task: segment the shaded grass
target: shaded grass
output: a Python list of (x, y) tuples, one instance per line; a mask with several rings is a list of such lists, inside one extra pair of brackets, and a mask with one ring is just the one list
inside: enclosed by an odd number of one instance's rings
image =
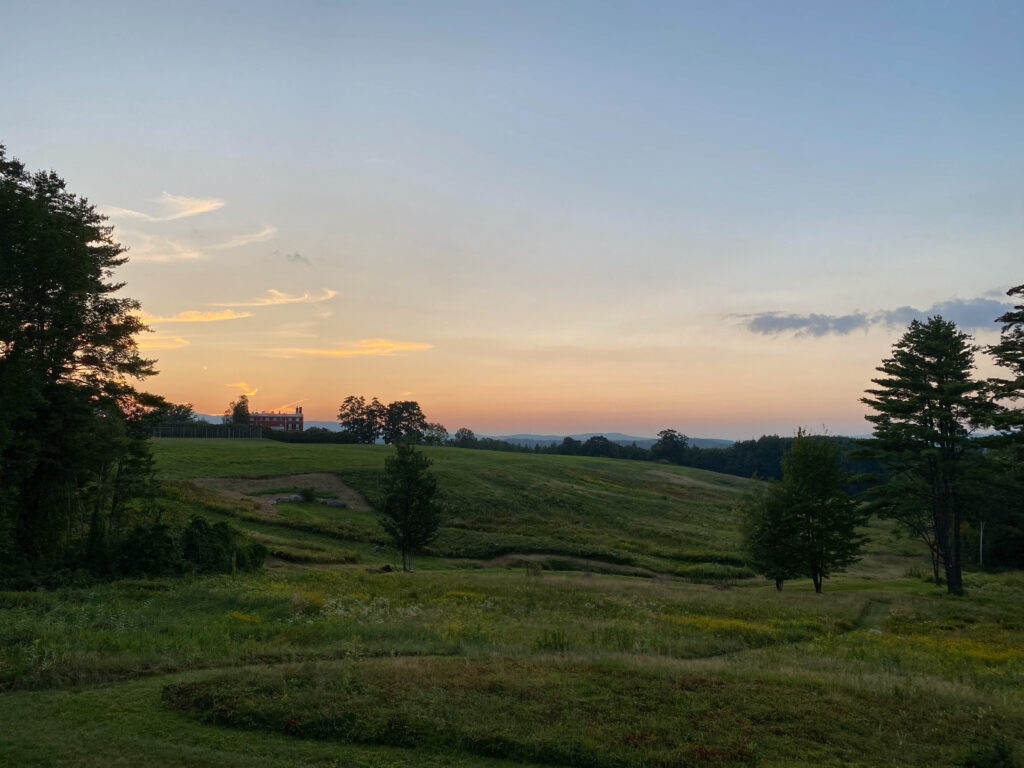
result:
[(381, 659), (241, 671), (164, 688), (163, 699), (168, 705), (195, 714), (207, 722), (311, 738), (418, 748), (429, 754), (468, 754), (598, 768), (663, 767), (704, 763), (735, 765), (767, 761), (824, 765), (855, 765), (868, 753), (875, 765), (940, 765), (988, 729), (1017, 730), (1024, 726), (1022, 714), (991, 713), (985, 726), (949, 696), (939, 697), (909, 690), (897, 702), (888, 691), (869, 691), (783, 676), (722, 673), (707, 677), (612, 660), (597, 663), (564, 658), (543, 661), (496, 658), (473, 661), (450, 659)]
[(252, 576), (126, 581), (91, 588), (32, 593), (0, 593), (4, 619), (0, 627), (0, 685), (7, 687), (44, 687), (113, 680), (173, 671), (260, 662), (386, 654), (439, 654), (491, 652), (531, 655), (546, 632), (559, 631), (574, 650), (623, 651), (677, 658), (703, 657), (820, 636), (852, 625), (866, 598), (855, 592), (808, 610), (797, 593), (791, 596), (750, 589), (736, 595), (703, 587), (621, 578), (546, 575), (542, 578), (507, 571), (395, 573), (374, 575), (358, 572), (295, 572)]

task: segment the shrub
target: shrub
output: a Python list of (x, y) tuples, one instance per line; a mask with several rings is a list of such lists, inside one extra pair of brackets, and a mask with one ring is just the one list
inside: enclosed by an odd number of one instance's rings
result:
[(180, 571), (182, 566), (182, 557), (178, 541), (167, 524), (155, 523), (151, 525), (140, 525), (133, 528), (122, 542), (116, 570), (126, 575), (171, 573)]
[(240, 534), (222, 521), (211, 526), (203, 517), (193, 517), (190, 523), (185, 529), (182, 536), (182, 555), (187, 564), (191, 565), (193, 570), (200, 572), (213, 572), (254, 571), (261, 567), (268, 551), (262, 543), (247, 544), (243, 542)]

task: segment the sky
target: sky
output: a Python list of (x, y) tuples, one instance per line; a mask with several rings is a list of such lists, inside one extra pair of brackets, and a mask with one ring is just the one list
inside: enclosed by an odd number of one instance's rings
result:
[(0, 52), (0, 143), (32, 169), (53, 169), (108, 216), (131, 259), (118, 273), (153, 330), (138, 340), (160, 372), (144, 388), (215, 414), (244, 391), (257, 411), (302, 406), (307, 419), (332, 420), (346, 395), (418, 400), (429, 420), (486, 434), (608, 432), (648, 435), (669, 427), (693, 436), (741, 439), (807, 428), (841, 434), (869, 433), (860, 396), (910, 320), (940, 313), (986, 344), (995, 341), (1008, 287), (1024, 283), (1024, 4), (1017, 2), (731, 2), (207, 2), (2, 2), (6, 33)]

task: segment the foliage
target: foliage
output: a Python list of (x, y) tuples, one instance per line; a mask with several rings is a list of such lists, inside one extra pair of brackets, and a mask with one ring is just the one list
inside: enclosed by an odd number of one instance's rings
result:
[(446, 428), (440, 423), (427, 423), (423, 433), (421, 442), (425, 445), (438, 446), (443, 445), (449, 440), (449, 434)]
[[(999, 366), (1008, 370), (1011, 378), (989, 378), (989, 383), (997, 400), (1018, 400), (1024, 397), (1024, 304), (1016, 304), (1014, 309), (997, 318), (996, 322), (1002, 324), (1000, 342), (987, 348)], [(995, 425), (1004, 431), (1013, 431), (1016, 441), (1024, 441), (1024, 407), (1009, 408), (998, 416)], [(1024, 299), (1024, 284), (1009, 289), (1008, 295)]]
[(658, 433), (659, 440), (650, 449), (651, 459), (656, 460), (662, 460), (682, 465), (686, 456), (688, 440), (687, 436), (672, 429), (665, 429)]
[(975, 347), (968, 335), (959, 331), (955, 324), (934, 316), (924, 323), (914, 320), (878, 370), (883, 376), (871, 380), (877, 385), (861, 400), (875, 411), (865, 417), (874, 425), (874, 439), (862, 442), (864, 456), (880, 461), (890, 473), (889, 481), (871, 491), (873, 509), (896, 520), (923, 540), (934, 552), (933, 562), (944, 566), (948, 592), (962, 594), (961, 523), (964, 515), (965, 471), (980, 452), (970, 438), (972, 427), (991, 420), (993, 410), (984, 395), (984, 384), (972, 377)]
[(120, 529), (125, 499), (147, 487), (151, 466), (146, 439), (162, 399), (135, 390), (128, 381), (153, 375), (152, 362), (139, 356), (134, 336), (146, 330), (139, 319), (139, 302), (116, 296), (124, 285), (111, 281), (115, 269), (125, 263), (124, 248), (115, 241), (104, 217), (84, 199), (66, 191), (64, 181), (52, 172), (29, 173), (0, 146), (0, 400), (0, 562), (9, 568), (21, 562), (55, 562), (81, 544), (96, 552), (103, 550), (106, 537)]
[(465, 448), (470, 448), (474, 447), (477, 440), (476, 436), (472, 430), (466, 427), (460, 427), (456, 432), (451, 442), (454, 446)]
[(159, 420), (156, 426), (166, 426), (189, 425), (196, 424), (199, 420), (194, 412), (192, 403), (175, 404), (169, 402), (158, 408)]
[(411, 444), (401, 443), (396, 446), (394, 454), (385, 460), (384, 477), (384, 489), (381, 524), (402, 554), (403, 570), (411, 570), (411, 556), (414, 551), (436, 538), (442, 517), (442, 510), (435, 498), (437, 491), (437, 480), (429, 470), (430, 460)]
[(844, 490), (849, 478), (842, 466), (836, 445), (823, 436), (810, 436), (800, 430), (782, 461), (782, 480), (746, 500), (745, 545), (753, 564), (776, 582), (777, 589), (781, 590), (783, 580), (797, 575), (810, 576), (817, 592), (821, 592), (822, 580), (838, 569), (844, 568), (857, 560), (865, 539), (855, 530), (866, 521), (866, 514), (859, 509)]
[(201, 573), (231, 573), (236, 570), (246, 572), (257, 570), (261, 567), (266, 555), (266, 547), (258, 543), (244, 543), (241, 539), (239, 533), (225, 523), (221, 522), (210, 525), (204, 518), (196, 516), (192, 519), (182, 534), (182, 555), (187, 567)]
[(414, 401), (395, 401), (386, 406), (382, 427), (382, 436), (385, 444), (393, 444), (401, 442), (411, 442), (416, 443), (420, 441), (427, 427), (426, 421), (419, 404)]
[(224, 425), (241, 426), (248, 426), (250, 423), (250, 413), (248, 397), (244, 392), (235, 400), (228, 405), (222, 420)]
[(382, 433), (385, 411), (385, 407), (375, 398), (368, 404), (363, 396), (353, 396), (349, 395), (341, 404), (337, 418), (344, 431), (354, 436), (357, 443), (366, 444), (373, 444)]
[(784, 581), (803, 575), (797, 558), (799, 534), (796, 518), (788, 513), (781, 487), (774, 481), (770, 484), (747, 491), (739, 507), (743, 517), (743, 548), (749, 564), (754, 570), (773, 580), (778, 591), (782, 590)]

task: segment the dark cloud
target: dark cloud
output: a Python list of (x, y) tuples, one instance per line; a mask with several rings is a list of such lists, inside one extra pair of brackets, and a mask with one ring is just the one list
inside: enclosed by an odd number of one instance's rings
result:
[(284, 257), (288, 262), (295, 264), (306, 264), (311, 263), (309, 259), (300, 253), (296, 252), (294, 253), (286, 253)]
[(966, 300), (954, 300), (937, 303), (930, 308), (921, 319), (932, 316), (941, 315), (944, 319), (953, 321), (963, 329), (997, 329), (995, 319), (1013, 309), (1013, 304), (990, 298), (977, 298)]
[(866, 327), (870, 321), (866, 314), (860, 313), (836, 316), (820, 314), (803, 315), (771, 313), (762, 313), (756, 315), (748, 316), (745, 323), (750, 331), (767, 335), (794, 331), (799, 335), (823, 336), (828, 334), (845, 335), (856, 329)]
[(752, 332), (767, 335), (794, 332), (799, 336), (846, 335), (853, 331), (876, 325), (895, 326), (905, 326), (915, 319), (923, 321), (929, 317), (938, 316), (956, 323), (961, 329), (970, 330), (997, 329), (996, 318), (1013, 309), (1012, 304), (989, 297), (991, 292), (984, 297), (969, 299), (956, 299), (937, 303), (923, 310), (908, 306), (904, 306), (870, 315), (863, 313), (843, 315), (808, 314), (802, 315), (767, 312), (744, 316), (743, 324)]

